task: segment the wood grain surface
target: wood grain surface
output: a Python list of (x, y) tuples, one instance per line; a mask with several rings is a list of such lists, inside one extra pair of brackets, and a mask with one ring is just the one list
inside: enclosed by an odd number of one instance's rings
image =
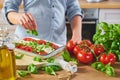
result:
[[(68, 76), (71, 78), (69, 79), (68, 80), (120, 80), (120, 62), (115, 62), (117, 63), (113, 66), (115, 70), (115, 77), (110, 77), (104, 73), (101, 72), (96, 70), (91, 67), (89, 66), (91, 65), (87, 65), (81, 64), (79, 65), (77, 73), (76, 73), (71, 76)], [(59, 79), (58, 76), (63, 76), (64, 77), (70, 74), (68, 74), (64, 71), (62, 71), (58, 72), (58, 75), (57, 76), (49, 75), (44, 72), (41, 72), (40, 70), (39, 74), (33, 74), (24, 78), (18, 77), (17, 80), (67, 80), (66, 78), (62, 79)]]

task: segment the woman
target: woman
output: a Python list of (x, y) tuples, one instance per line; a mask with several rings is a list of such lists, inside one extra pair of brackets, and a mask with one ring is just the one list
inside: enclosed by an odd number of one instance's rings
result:
[[(66, 35), (65, 13), (67, 12), (69, 23), (70, 21), (72, 32), (72, 37), (71, 39), (76, 43), (81, 41), (81, 28), (82, 16), (82, 12), (79, 5), (78, 0), (23, 0), (24, 10), (24, 12), (17, 12), (19, 11), (19, 7), (22, 2), (22, 0), (5, 0), (4, 3), (4, 7), (3, 5), (2, 11), (3, 17), (6, 22), (12, 25), (18, 25), (18, 26), (15, 31), (15, 35), (16, 33), (20, 38), (29, 37), (34, 37), (47, 40), (50, 41), (60, 44), (65, 45), (67, 40)], [(37, 30), (39, 34), (38, 36), (34, 36), (30, 34), (28, 34), (26, 30)]]

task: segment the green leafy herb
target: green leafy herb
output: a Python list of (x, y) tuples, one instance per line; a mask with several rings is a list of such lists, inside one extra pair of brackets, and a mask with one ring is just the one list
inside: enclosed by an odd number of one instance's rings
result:
[(68, 62), (71, 61), (71, 57), (68, 51), (67, 52), (66, 50), (62, 52), (62, 56), (64, 59), (64, 60)]
[(36, 65), (32, 64), (28, 65), (28, 66), (27, 70), (32, 73), (34, 74), (38, 73), (38, 71)]
[(108, 64), (106, 65), (104, 65), (100, 62), (95, 62), (90, 65), (97, 70), (102, 71), (100, 72), (105, 72), (106, 74), (110, 76), (114, 76), (115, 75), (114, 68)]
[(92, 66), (92, 67), (98, 70), (100, 70), (105, 67), (104, 66), (101, 62), (96, 62), (90, 65)]
[(110, 76), (114, 76), (115, 75), (114, 68), (108, 64), (104, 67), (106, 68), (105, 73)]
[(58, 65), (48, 65), (46, 66), (42, 66), (41, 69), (42, 70), (46, 72), (47, 74), (56, 75), (56, 73), (54, 72), (59, 71), (63, 69)]
[(120, 56), (119, 58), (120, 54), (119, 51), (120, 53), (120, 46), (119, 48), (120, 42), (120, 24), (107, 24), (106, 22), (103, 22), (99, 23), (96, 27), (96, 32), (93, 37), (93, 40), (95, 44), (102, 44), (104, 46), (105, 50), (107, 53), (110, 52), (114, 53), (117, 57), (117, 61), (120, 61)]
[(20, 76), (23, 77), (28, 76), (26, 75), (30, 74), (30, 72), (22, 70), (18, 70), (20, 71), (17, 71)]
[(27, 31), (27, 33), (31, 34), (35, 36), (38, 36), (38, 34), (37, 30), (31, 30)]
[(65, 61), (70, 62), (70, 61), (76, 63), (74, 64), (78, 64), (78, 60), (74, 58), (71, 57), (68, 51), (64, 50), (63, 52), (62, 50), (62, 56)]
[(49, 66), (46, 66), (45, 68), (45, 72), (51, 75), (56, 75), (55, 71)]
[(42, 60), (40, 56), (36, 56), (32, 59), (35, 61), (42, 62)]
[(20, 53), (18, 54), (16, 54), (15, 57), (17, 59), (22, 59), (24, 55), (25, 54)]
[(47, 58), (46, 61), (50, 63), (53, 63), (55, 60), (55, 58), (49, 57), (51, 58)]

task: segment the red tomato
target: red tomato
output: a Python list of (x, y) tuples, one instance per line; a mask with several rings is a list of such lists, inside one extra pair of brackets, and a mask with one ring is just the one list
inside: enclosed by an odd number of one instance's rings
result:
[(101, 62), (106, 65), (107, 64), (109, 63), (111, 65), (115, 64), (116, 58), (115, 54), (111, 53), (107, 54), (109, 55), (103, 54), (100, 56), (100, 62)]
[(47, 55), (48, 53), (44, 51), (40, 51), (42, 52), (38, 52), (38, 54), (43, 55)]
[(26, 41), (37, 41), (35, 39), (28, 37), (27, 37), (22, 40)]
[(21, 45), (17, 45), (16, 48), (24, 50), (25, 46), (20, 44)]
[(90, 40), (83, 40), (78, 44), (80, 45), (87, 46), (91, 46), (92, 44)]
[(91, 51), (90, 50), (86, 50), (84, 49), (80, 51), (79, 51), (77, 55), (77, 57), (78, 61), (83, 63), (87, 64), (91, 62), (92, 62), (93, 58), (93, 55)]
[(73, 50), (76, 45), (72, 40), (69, 40), (66, 45), (66, 49), (71, 53), (73, 53)]
[(37, 40), (38, 44), (46, 44), (46, 41), (42, 40)]
[(56, 49), (60, 47), (59, 46), (55, 44), (51, 43), (52, 48)]
[(98, 56), (102, 53), (104, 52), (104, 47), (102, 45), (98, 44), (94, 44), (89, 47), (95, 52), (93, 53), (97, 56)]
[(29, 46), (27, 46), (23, 49), (26, 51), (33, 52), (33, 48)]
[(78, 52), (84, 49), (88, 49), (88, 47), (86, 46), (76, 45), (73, 50), (73, 52), (76, 56), (78, 53)]

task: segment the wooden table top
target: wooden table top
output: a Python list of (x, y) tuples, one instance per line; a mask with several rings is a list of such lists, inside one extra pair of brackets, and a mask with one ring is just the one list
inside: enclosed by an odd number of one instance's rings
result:
[[(79, 65), (77, 73), (76, 72), (73, 76), (72, 74), (72, 79), (69, 80), (120, 80), (120, 62), (118, 62), (113, 66), (115, 70), (115, 77), (110, 77), (104, 73), (101, 72), (96, 70), (89, 65), (82, 65), (84, 64)], [(54, 76), (46, 74), (38, 73), (40, 74), (32, 74), (31, 76), (23, 78), (19, 78), (16, 80), (44, 80), (42, 79), (47, 80), (60, 80), (55, 76)]]

